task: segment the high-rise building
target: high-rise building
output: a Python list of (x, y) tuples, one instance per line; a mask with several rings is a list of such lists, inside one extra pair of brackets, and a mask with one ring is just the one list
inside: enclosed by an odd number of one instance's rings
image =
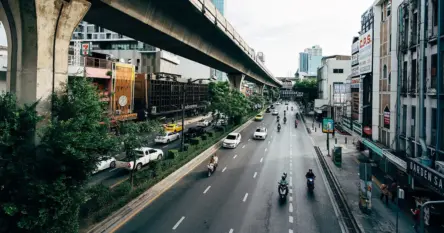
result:
[(224, 0), (212, 0), (212, 2), (215, 6), (218, 11), (223, 15), (224, 15), (226, 7), (226, 1)]
[[(212, 68), (210, 70), (210, 75), (211, 77), (215, 77), (218, 81), (227, 81), (228, 79), (227, 75), (223, 72)], [(215, 6), (218, 11), (223, 15), (224, 15), (226, 7), (226, 1), (224, 0), (211, 0), (212, 2)]]
[(300, 53), (299, 54), (299, 72), (308, 73), (308, 53), (302, 52)]
[(316, 76), (317, 74), (317, 69), (321, 66), (322, 54), (322, 49), (319, 45), (315, 45), (310, 48), (303, 49), (305, 50), (299, 54), (299, 72), (301, 73), (305, 73), (306, 76)]

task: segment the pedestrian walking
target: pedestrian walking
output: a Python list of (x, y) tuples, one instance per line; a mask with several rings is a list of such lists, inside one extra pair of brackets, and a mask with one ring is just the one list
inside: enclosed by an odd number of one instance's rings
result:
[(413, 217), (414, 223), (413, 227), (416, 233), (417, 231), (418, 233), (418, 229), (420, 222), (420, 210), (419, 206), (415, 206), (417, 207), (415, 209), (411, 209), (411, 210)]
[(396, 179), (392, 182), (390, 189), (391, 195), (391, 200), (394, 204), (397, 196), (397, 187), (398, 185)]
[(380, 188), (381, 190), (380, 200), (384, 200), (382, 199), (385, 198), (385, 202), (388, 206), (388, 198), (389, 192), (388, 188), (386, 184), (381, 184)]

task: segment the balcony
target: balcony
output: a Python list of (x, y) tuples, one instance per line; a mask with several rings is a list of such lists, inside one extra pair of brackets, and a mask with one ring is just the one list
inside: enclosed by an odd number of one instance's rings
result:
[(80, 57), (80, 58), (76, 63), (75, 59), (76, 59), (74, 55), (68, 55), (68, 65), (71, 66), (82, 66), (94, 68), (98, 68), (110, 70), (112, 69), (112, 61), (104, 59), (97, 58), (91, 57)]

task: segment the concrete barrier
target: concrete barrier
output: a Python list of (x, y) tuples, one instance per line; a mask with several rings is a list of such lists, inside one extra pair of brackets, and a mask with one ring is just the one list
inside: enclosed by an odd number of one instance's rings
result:
[[(205, 161), (216, 151), (220, 148), (224, 139), (223, 138), (183, 166), (150, 188), (138, 197), (123, 207), (112, 214), (101, 222), (91, 227), (87, 232), (90, 233), (108, 233), (113, 232), (147, 206), (186, 175), (196, 168), (200, 164)], [(232, 131), (236, 133), (240, 132), (250, 125), (253, 121), (254, 117)]]

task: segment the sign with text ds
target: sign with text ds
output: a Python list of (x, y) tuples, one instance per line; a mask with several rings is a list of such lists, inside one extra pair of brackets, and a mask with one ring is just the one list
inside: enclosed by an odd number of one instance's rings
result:
[(323, 118), (322, 128), (322, 132), (325, 133), (333, 133), (334, 129), (334, 123), (333, 119), (329, 118)]

